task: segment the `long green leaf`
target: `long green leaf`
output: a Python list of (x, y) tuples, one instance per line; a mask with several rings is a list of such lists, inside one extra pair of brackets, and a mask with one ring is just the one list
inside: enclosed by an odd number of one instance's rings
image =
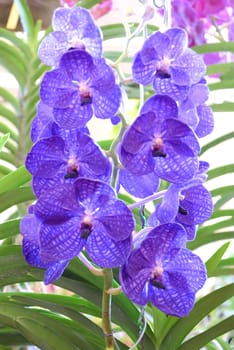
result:
[(229, 164), (222, 166), (212, 169), (208, 171), (208, 177), (207, 181), (208, 181), (214, 178), (221, 176), (225, 174), (234, 173), (234, 164)]
[(21, 166), (13, 172), (6, 176), (0, 179), (0, 193), (1, 193), (15, 189), (22, 185), (26, 184), (27, 183), (31, 180), (31, 174), (26, 170), (25, 166)]
[(3, 99), (4, 101), (8, 103), (13, 107), (16, 112), (18, 112), (20, 108), (20, 105), (18, 100), (14, 95), (4, 88), (2, 87), (0, 87), (0, 95)]
[(165, 335), (164, 339), (160, 347), (160, 350), (178, 349), (182, 341), (197, 324), (213, 310), (234, 295), (234, 284), (230, 284), (219, 289), (209, 294), (198, 301), (193, 309), (190, 314), (182, 319), (178, 320), (170, 330), (167, 335)]
[(234, 68), (234, 63), (232, 62), (229, 62), (225, 63), (221, 63), (209, 65), (207, 68), (207, 74), (209, 75), (219, 73), (224, 73), (228, 72)]
[(234, 138), (234, 132), (230, 132), (230, 133), (223, 135), (220, 137), (219, 137), (212, 141), (202, 147), (201, 154), (205, 153), (208, 150), (220, 144), (221, 143)]
[(0, 41), (0, 53), (1, 51), (0, 60), (0, 64), (2, 64), (16, 79), (21, 87), (22, 88), (26, 85), (27, 73), (27, 68), (26, 64), (24, 60), (24, 57), (21, 52), (20, 52), (14, 47), (1, 40)]
[(13, 206), (14, 205), (25, 202), (26, 201), (31, 201), (35, 199), (35, 197), (32, 191), (31, 187), (27, 186), (29, 187), (23, 187), (6, 192), (1, 194), (0, 197), (0, 212), (5, 210)]
[[(30, 343), (15, 329), (8, 327), (1, 327), (0, 330), (0, 348), (1, 350), (6, 349), (4, 346), (4, 349), (1, 345), (15, 346), (24, 345), (29, 345)], [(11, 347), (10, 349), (8, 348), (10, 350), (13, 348)]]
[(198, 46), (194, 46), (192, 49), (198, 53), (202, 54), (206, 53), (215, 52), (228, 52), (226, 51), (234, 52), (234, 43), (233, 41), (231, 42), (227, 42), (211, 43), (207, 43), (203, 45)]
[(219, 248), (210, 258), (206, 263), (207, 275), (209, 277), (211, 277), (216, 268), (220, 262), (224, 254), (228, 248), (230, 244), (230, 242), (226, 242), (220, 247)]
[[(187, 243), (187, 247), (192, 250), (197, 249), (197, 248), (207, 244), (216, 242), (224, 240), (233, 240), (234, 238), (234, 232), (232, 231), (223, 231), (219, 233), (213, 233), (205, 235), (202, 235), (197, 238), (193, 241), (191, 241)], [(232, 223), (233, 225), (233, 220)]]
[(3, 28), (0, 28), (0, 37), (1, 37), (7, 40), (12, 44), (18, 48), (27, 58), (31, 60), (32, 56), (32, 54), (30, 46), (26, 43), (22, 39), (17, 37), (17, 35), (13, 32), (10, 31)]
[(234, 85), (234, 81), (233, 79), (230, 79), (226, 80), (222, 80), (221, 82), (211, 83), (209, 85), (209, 90), (212, 91), (224, 89), (232, 89)]
[(189, 350), (193, 349), (194, 350), (198, 350), (200, 349), (213, 339), (231, 330), (233, 330), (234, 320), (234, 316), (231, 316), (226, 319), (220, 322), (207, 330), (187, 341), (177, 348), (179, 350)]
[(6, 106), (0, 105), (0, 115), (5, 118), (15, 126), (17, 127), (18, 123), (18, 121), (17, 117), (14, 112), (13, 112), (8, 108), (4, 107)]
[(7, 142), (10, 136), (10, 134), (8, 133), (0, 137), (0, 153)]
[(20, 232), (19, 227), (20, 219), (16, 219), (12, 220), (6, 221), (0, 224), (0, 240), (3, 239), (14, 236)]
[(31, 12), (26, 0), (15, 0), (15, 2), (19, 11), (20, 17), (21, 22), (23, 27), (24, 32), (27, 33), (29, 43), (31, 44), (35, 44), (36, 36), (34, 22)]
[(225, 101), (225, 102), (218, 104), (212, 104), (211, 106), (213, 111), (216, 112), (233, 112), (234, 110), (234, 104), (233, 102)]

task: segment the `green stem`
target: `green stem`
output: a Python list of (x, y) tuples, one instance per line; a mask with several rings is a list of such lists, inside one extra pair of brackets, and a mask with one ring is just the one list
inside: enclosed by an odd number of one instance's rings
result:
[(127, 127), (127, 124), (125, 119), (123, 115), (121, 114), (120, 113), (121, 120), (122, 122), (120, 130), (118, 135), (111, 145), (111, 146), (108, 152), (108, 156), (112, 158), (113, 162), (113, 171), (111, 185), (114, 189), (115, 187), (116, 181), (118, 173), (119, 167), (120, 166), (119, 163), (118, 157), (116, 153), (116, 148), (120, 141), (121, 141), (123, 134), (125, 131)]
[(103, 269), (104, 283), (102, 302), (102, 327), (105, 338), (105, 345), (106, 343), (105, 349), (108, 350), (114, 350), (114, 342), (111, 324), (111, 296), (108, 292), (109, 289), (112, 288), (113, 276), (112, 269)]

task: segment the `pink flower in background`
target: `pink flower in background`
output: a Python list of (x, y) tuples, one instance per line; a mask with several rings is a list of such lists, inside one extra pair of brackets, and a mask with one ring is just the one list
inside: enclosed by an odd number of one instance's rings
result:
[(197, 14), (190, 1), (178, 0), (172, 2), (172, 25), (176, 27), (180, 27), (186, 29), (188, 34), (189, 42), (189, 47), (203, 44), (205, 41), (204, 35), (205, 33), (205, 29), (203, 20), (199, 18)]
[(227, 0), (207, 0), (203, 1), (199, 0), (194, 0), (193, 2), (193, 6), (194, 8), (197, 13), (198, 17), (206, 17), (210, 15), (213, 15), (217, 13), (225, 8), (227, 4)]
[(96, 5), (92, 7), (90, 11), (94, 19), (96, 19), (108, 13), (112, 8), (112, 0), (103, 0), (103, 1)]
[(69, 7), (70, 8), (75, 6), (76, 2), (76, 0), (60, 0), (60, 5), (65, 7)]

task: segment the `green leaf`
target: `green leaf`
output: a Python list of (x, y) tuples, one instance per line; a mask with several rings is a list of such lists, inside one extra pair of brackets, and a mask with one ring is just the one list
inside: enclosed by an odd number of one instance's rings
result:
[(212, 141), (202, 147), (201, 154), (205, 153), (208, 150), (220, 144), (221, 143), (234, 138), (234, 132), (230, 132), (230, 133), (223, 135), (220, 137), (219, 137)]
[(15, 77), (19, 84), (22, 89), (26, 84), (27, 74), (27, 68), (24, 56), (23, 55), (20, 51), (11, 45), (7, 44), (7, 43), (0, 40), (0, 53), (1, 51), (0, 60), (0, 64), (1, 64)]
[(0, 224), (0, 240), (17, 235), (20, 231), (19, 229), (20, 219), (16, 219), (12, 220), (6, 221)]
[(212, 91), (224, 89), (232, 89), (234, 85), (234, 80), (232, 79), (225, 80), (227, 79), (220, 81), (221, 82), (212, 83), (208, 84), (210, 92), (211, 91)]
[(16, 114), (8, 108), (4, 107), (6, 106), (0, 105), (0, 115), (7, 119), (7, 121), (11, 122), (13, 125), (17, 127), (18, 125), (18, 120)]
[(232, 173), (234, 173), (234, 164), (226, 164), (228, 165), (221, 166), (217, 168), (212, 169), (208, 171), (208, 177), (207, 181), (208, 181), (214, 178), (221, 176), (225, 174)]
[(29, 345), (30, 343), (15, 329), (8, 327), (1, 327), (0, 330), (0, 350), (7, 349), (12, 350), (12, 346), (11, 348), (2, 347), (1, 345), (15, 346), (20, 345)]
[(222, 73), (223, 74), (232, 70), (233, 70), (234, 66), (234, 63), (232, 62), (228, 62), (224, 63), (221, 63), (209, 65), (207, 68), (207, 74), (209, 75), (218, 73)]
[(9, 123), (6, 123), (0, 122), (0, 129), (3, 133), (7, 133), (7, 134), (9, 133), (11, 138), (13, 139), (11, 140), (17, 141), (18, 137), (17, 133), (13, 130), (11, 128), (9, 125)]
[(12, 45), (17, 47), (27, 58), (31, 60), (32, 56), (32, 53), (30, 47), (27, 43), (25, 43), (23, 39), (19, 38), (15, 33), (10, 31), (3, 28), (0, 28), (0, 38), (3, 38), (9, 41)]
[(18, 188), (18, 187), (27, 183), (31, 180), (31, 174), (26, 170), (25, 166), (22, 166), (12, 172), (8, 175), (0, 179), (0, 194), (5, 192), (8, 191)]
[(82, 7), (86, 8), (90, 8), (95, 5), (101, 2), (101, 0), (82, 0)]
[(231, 42), (227, 42), (211, 43), (207, 43), (203, 45), (197, 46), (192, 47), (193, 50), (200, 54), (208, 53), (213, 52), (234, 52), (234, 43), (233, 41)]
[[(0, 96), (2, 97), (4, 101), (8, 103), (13, 107), (16, 112), (18, 112), (20, 108), (20, 105), (18, 99), (11, 93), (7, 90), (2, 87), (0, 87)], [(3, 106), (2, 104), (1, 107)]]
[(207, 330), (196, 336), (187, 341), (177, 348), (179, 350), (191, 350), (191, 349), (195, 350), (199, 350), (204, 346), (210, 341), (223, 334), (231, 330), (233, 330), (234, 320), (234, 316), (231, 316), (226, 319), (220, 322)]
[(218, 249), (210, 258), (206, 263), (207, 275), (209, 277), (210, 277), (214, 274), (213, 273), (220, 262), (224, 254), (228, 248), (230, 244), (230, 242), (226, 242), (220, 247)]
[(19, 11), (20, 17), (21, 22), (23, 27), (24, 32), (27, 33), (28, 39), (28, 40), (31, 44), (34, 43), (35, 45), (36, 36), (34, 22), (31, 12), (26, 0), (15, 0), (15, 2)]
[(230, 194), (234, 195), (234, 185), (228, 185), (230, 186), (225, 186), (217, 188), (211, 191), (212, 197), (218, 196), (222, 196), (226, 194), (226, 193), (228, 194), (232, 193)]
[(212, 104), (211, 106), (213, 111), (216, 112), (233, 112), (234, 110), (234, 104), (233, 102), (225, 101), (225, 102), (218, 104)]
[(31, 201), (35, 199), (35, 197), (32, 191), (31, 187), (23, 187), (5, 192), (0, 195), (0, 212), (5, 210), (13, 206), (14, 205), (25, 202), (26, 201)]
[(0, 137), (0, 153), (7, 142), (10, 136), (10, 134), (8, 133)]
[(183, 340), (194, 328), (197, 324), (213, 310), (220, 305), (225, 301), (232, 297), (234, 293), (234, 284), (230, 284), (210, 293), (198, 301), (197, 302), (192, 310), (189, 315), (181, 319), (179, 319), (169, 331), (167, 335), (164, 339), (161, 345), (159, 350), (178, 349)]

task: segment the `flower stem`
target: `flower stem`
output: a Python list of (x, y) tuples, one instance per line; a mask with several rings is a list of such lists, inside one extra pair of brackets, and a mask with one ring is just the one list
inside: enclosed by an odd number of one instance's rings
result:
[(115, 140), (113, 142), (108, 152), (108, 154), (112, 159), (114, 164), (113, 169), (112, 179), (111, 184), (114, 189), (115, 187), (117, 178), (119, 167), (119, 162), (118, 157), (116, 152), (116, 148), (117, 146), (120, 142), (124, 133), (127, 128), (127, 124), (125, 119), (123, 115), (120, 112), (121, 122), (121, 127), (119, 131), (119, 133)]
[(140, 206), (145, 204), (149, 202), (160, 198), (164, 196), (167, 191), (168, 190), (164, 190), (149, 196), (137, 202), (133, 203), (129, 205), (128, 206), (129, 209), (133, 209)]
[(105, 345), (106, 345), (105, 349), (108, 350), (114, 350), (114, 342), (111, 324), (111, 296), (108, 292), (108, 290), (113, 287), (112, 286), (113, 276), (112, 269), (103, 269), (104, 283), (102, 302), (102, 327), (105, 338)]

